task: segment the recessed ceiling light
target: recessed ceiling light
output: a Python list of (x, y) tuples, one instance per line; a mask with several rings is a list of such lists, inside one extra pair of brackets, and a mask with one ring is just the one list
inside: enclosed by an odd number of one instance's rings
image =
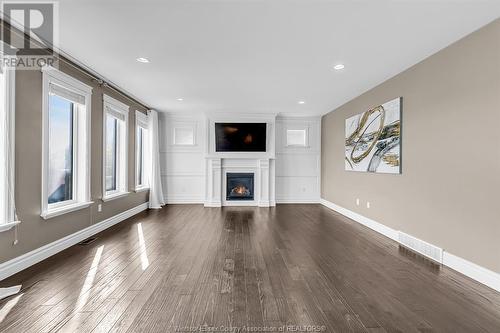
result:
[(181, 98), (177, 98), (177, 101), (183, 101), (185, 99)]
[(305, 101), (301, 100), (302, 101), (298, 101), (298, 104), (305, 104)]
[(149, 63), (149, 60), (148, 59), (143, 57), (140, 57), (135, 60), (142, 63)]
[(343, 64), (338, 64), (333, 67), (335, 70), (341, 70), (345, 68), (345, 65)]

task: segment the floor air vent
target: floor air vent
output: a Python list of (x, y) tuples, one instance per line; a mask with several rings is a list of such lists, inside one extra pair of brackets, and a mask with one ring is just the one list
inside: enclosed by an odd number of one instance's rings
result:
[(433, 245), (400, 231), (398, 235), (398, 240), (400, 244), (404, 247), (414, 251), (432, 260), (442, 264), (443, 260), (443, 249), (437, 247)]
[(90, 237), (92, 238), (88, 238), (77, 244), (83, 246), (88, 245), (92, 243), (96, 240), (97, 240), (97, 237)]

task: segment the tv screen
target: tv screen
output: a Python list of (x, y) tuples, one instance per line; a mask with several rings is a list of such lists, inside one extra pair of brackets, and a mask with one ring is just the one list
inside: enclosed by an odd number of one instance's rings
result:
[(215, 123), (215, 129), (216, 151), (219, 152), (266, 152), (266, 123)]

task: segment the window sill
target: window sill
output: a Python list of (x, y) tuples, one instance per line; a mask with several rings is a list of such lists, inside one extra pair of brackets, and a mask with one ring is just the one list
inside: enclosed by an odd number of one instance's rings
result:
[(138, 188), (137, 188), (134, 190), (136, 193), (148, 191), (151, 189), (148, 187), (140, 187)]
[(127, 196), (130, 192), (117, 192), (112, 194), (103, 196), (102, 200), (103, 202), (107, 202), (113, 200)]
[(9, 230), (13, 228), (19, 224), (20, 224), (20, 221), (15, 221), (13, 222), (6, 223), (4, 224), (0, 224), (0, 232), (4, 232)]
[(56, 209), (52, 209), (42, 213), (41, 216), (45, 220), (58, 216), (71, 212), (83, 209), (88, 207), (94, 202), (90, 201), (87, 201), (89, 202), (80, 202), (73, 204), (61, 207)]

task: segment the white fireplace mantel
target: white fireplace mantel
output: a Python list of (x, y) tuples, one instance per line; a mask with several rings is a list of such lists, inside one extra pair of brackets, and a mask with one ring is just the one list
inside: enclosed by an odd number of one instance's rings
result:
[[(254, 114), (248, 115), (238, 115), (232, 114), (228, 115), (218, 114), (208, 117), (206, 122), (207, 128), (206, 166), (205, 207), (238, 206), (251, 206), (268, 207), (276, 205), (275, 200), (275, 122), (276, 116), (267, 114), (263, 115)], [(215, 151), (215, 122), (239, 122), (243, 123), (258, 122), (264, 122), (267, 124), (266, 143), (266, 152), (228, 152), (220, 153)], [(226, 174), (235, 172), (244, 173), (254, 173), (254, 200), (238, 201), (226, 201)]]
[[(226, 158), (207, 158), (207, 182), (206, 187), (207, 191), (206, 196), (205, 207), (238, 206), (253, 206), (266, 207), (275, 206), (275, 185), (274, 181), (275, 177), (274, 163), (274, 159), (248, 159)], [(254, 173), (254, 200), (240, 201), (227, 201), (225, 192), (226, 188), (226, 173)]]

